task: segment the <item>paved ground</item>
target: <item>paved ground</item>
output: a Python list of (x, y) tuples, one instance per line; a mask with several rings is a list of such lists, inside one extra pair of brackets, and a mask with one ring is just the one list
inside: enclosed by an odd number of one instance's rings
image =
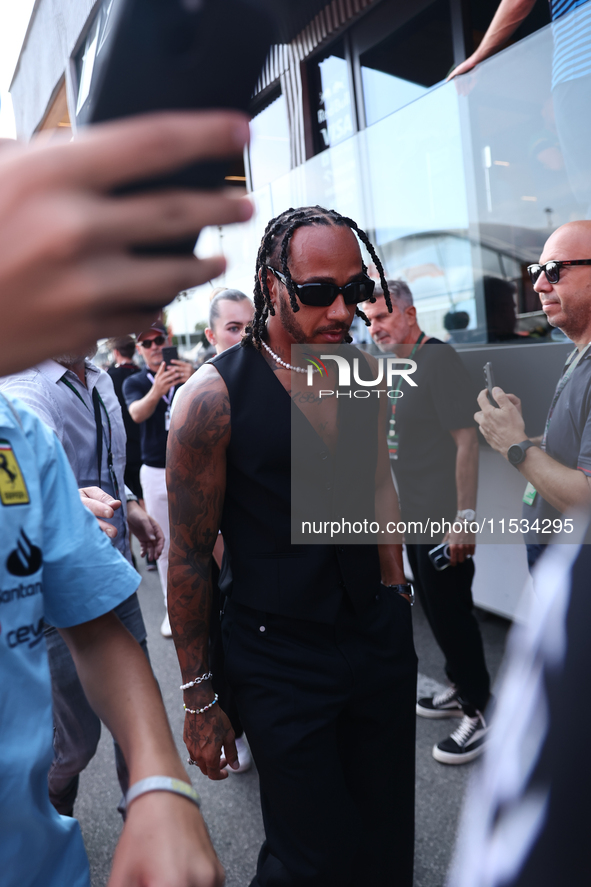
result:
[[(417, 783), (415, 887), (443, 887), (453, 846), (456, 823), (466, 782), (475, 764), (449, 768), (435, 762), (431, 756), (432, 744), (448, 734), (458, 721), (431, 721), (417, 718)], [(214, 844), (227, 873), (227, 887), (248, 887), (255, 869), (256, 859), (263, 833), (258, 801), (258, 779), (255, 771), (231, 776), (223, 783), (212, 783), (190, 767), (193, 783), (202, 796), (202, 807)], [(90, 860), (93, 887), (103, 887), (107, 883), (110, 861), (121, 827), (120, 818), (116, 810), (119, 793), (114, 767), (112, 744), (108, 733), (105, 729), (98, 754), (82, 776), (76, 814), (80, 821)], [(148, 631), (150, 652), (154, 669), (161, 686), (168, 713), (181, 755), (186, 758), (182, 737), (183, 714), (179, 686), (180, 676), (173, 643), (162, 638), (158, 632), (164, 611), (157, 573), (145, 573), (139, 593)], [(418, 604), (414, 611), (415, 643), (419, 657), (420, 686), (429, 689), (444, 681), (441, 656)], [(483, 613), (479, 613), (489, 667), (495, 676), (502, 657), (508, 625), (505, 620)]]

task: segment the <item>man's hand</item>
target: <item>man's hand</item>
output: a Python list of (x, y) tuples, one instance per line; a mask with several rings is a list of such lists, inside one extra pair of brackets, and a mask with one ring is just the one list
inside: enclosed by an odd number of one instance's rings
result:
[(184, 383), (189, 379), (193, 372), (192, 365), (185, 361), (173, 360), (169, 366), (163, 361), (154, 377), (153, 389), (158, 398), (166, 396), (170, 388)]
[(101, 530), (111, 539), (115, 539), (118, 533), (117, 528), (111, 524), (107, 523), (105, 519), (111, 519), (114, 515), (114, 511), (121, 507), (121, 501), (114, 498), (98, 487), (94, 487), (80, 488), (79, 491), (82, 503), (92, 512), (97, 519)]
[(165, 884), (169, 887), (222, 887), (225, 879), (224, 871), (214, 852), (206, 827), (197, 807), (189, 800), (167, 792), (152, 792), (139, 797), (130, 805), (125, 825), (114, 856), (113, 867), (107, 887), (160, 887)]
[[(213, 780), (227, 779), (228, 773), (224, 768), (228, 764), (234, 769), (238, 769), (238, 757), (235, 744), (235, 735), (228, 718), (217, 702), (212, 708), (199, 715), (186, 713), (183, 738), (191, 759), (198, 765), (202, 773)], [(211, 692), (200, 690), (196, 692), (185, 691), (186, 706), (196, 711), (211, 702), (213, 697)], [(222, 757), (222, 747), (225, 753)]]
[(171, 368), (176, 367), (177, 377), (176, 386), (185, 383), (190, 378), (194, 371), (193, 367), (189, 362), (175, 359), (172, 359), (171, 364)]
[(130, 530), (137, 538), (140, 543), (140, 551), (143, 558), (146, 554), (149, 560), (154, 561), (158, 559), (162, 551), (165, 540), (163, 532), (158, 523), (140, 506), (138, 502), (129, 501), (127, 515)]
[(467, 73), (475, 67), (481, 60), (476, 54), (473, 54), (449, 73), (446, 79), (448, 81), (456, 77)]
[(124, 194), (113, 193), (128, 183), (162, 175), (201, 160), (241, 155), (249, 134), (246, 116), (232, 111), (184, 112), (150, 114), (88, 127), (72, 143), (18, 145), (0, 150), (0, 309), (3, 320), (3, 345), (0, 355), (0, 376), (13, 373), (60, 353), (81, 353), (99, 338), (127, 333), (132, 329), (146, 329), (158, 311), (181, 291), (216, 277), (225, 269), (223, 257), (198, 259), (194, 256), (140, 254), (134, 247), (195, 236), (206, 226), (244, 221), (252, 215), (252, 204), (229, 189), (212, 192), (181, 188)]
[(481, 410), (474, 415), (474, 419), (478, 423), (480, 430), (490, 446), (506, 458), (508, 449), (513, 445), (521, 442), (526, 439), (525, 427), (521, 411), (521, 402), (515, 395), (507, 394), (499, 387), (494, 387), (493, 396), (499, 406), (498, 410), (489, 403), (487, 389), (482, 390), (478, 396), (478, 400)]
[[(460, 533), (449, 532), (445, 535), (443, 542), (449, 543), (450, 563), (452, 567), (464, 562), (467, 557), (472, 557), (475, 552), (475, 535), (465, 530), (467, 522), (461, 521), (465, 529)], [(458, 518), (455, 522), (459, 522)]]

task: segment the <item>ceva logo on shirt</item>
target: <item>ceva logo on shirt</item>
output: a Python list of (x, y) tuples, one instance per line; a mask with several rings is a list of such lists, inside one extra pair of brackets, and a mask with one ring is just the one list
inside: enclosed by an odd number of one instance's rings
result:
[(8, 646), (13, 649), (24, 644), (28, 644), (28, 648), (31, 649), (38, 645), (43, 640), (43, 618), (40, 618), (36, 624), (23, 625), (18, 628), (7, 633), (6, 635)]

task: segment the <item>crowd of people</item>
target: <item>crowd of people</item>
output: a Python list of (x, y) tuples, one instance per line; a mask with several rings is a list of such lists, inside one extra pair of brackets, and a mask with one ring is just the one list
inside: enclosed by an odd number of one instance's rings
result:
[[(225, 877), (199, 810), (199, 797), (177, 752), (148, 653), (130, 537), (136, 535), (141, 556), (157, 566), (166, 605), (160, 633), (174, 640), (182, 676), (188, 765), (217, 781), (257, 763), (265, 837), (250, 887), (411, 887), (413, 881), (415, 717), (459, 719), (458, 727), (433, 747), (434, 760), (448, 765), (484, 758), (468, 796), (450, 880), (451, 887), (587, 883), (591, 869), (586, 839), (588, 828), (587, 708), (581, 705), (589, 661), (589, 544), (553, 544), (536, 532), (525, 540), (537, 596), (531, 620), (512, 635), (506, 672), (492, 707), (489, 674), (472, 602), (479, 433), (528, 482), (522, 505), (530, 526), (572, 513), (586, 527), (591, 503), (591, 221), (569, 222), (553, 232), (528, 272), (549, 322), (575, 344), (554, 392), (542, 437), (527, 436), (519, 398), (496, 387), (473, 403), (464, 369), (453, 348), (422, 331), (407, 283), (387, 277), (372, 242), (353, 219), (319, 206), (289, 208), (266, 225), (256, 260), (254, 300), (234, 289), (220, 290), (211, 301), (207, 338), (217, 353), (200, 369), (163, 351), (171, 343), (160, 310), (177, 292), (219, 276), (224, 260), (142, 251), (142, 246), (191, 236), (206, 225), (244, 222), (254, 211), (248, 199), (189, 191), (116, 194), (118, 186), (200, 161), (240, 154), (248, 139), (248, 121), (233, 111), (159, 115), (97, 126), (69, 144), (0, 146), (0, 291), (4, 338), (0, 358), (0, 850), (4, 883), (29, 887), (89, 887), (89, 867), (75, 813), (80, 774), (96, 752), (102, 721), (113, 734), (123, 828), (113, 861), (109, 887), (220, 887)], [(327, 515), (348, 504), (346, 485), (332, 483), (343, 469), (376, 517), (386, 512), (416, 526), (434, 512), (453, 527), (436, 538), (414, 531), (404, 539), (413, 582), (405, 574), (402, 542), (291, 544), (292, 426), (301, 431), (301, 496)], [(414, 380), (400, 398), (358, 397), (364, 378), (377, 379), (378, 360), (354, 347), (349, 332), (355, 316), (366, 322), (378, 349), (410, 365)], [(445, 661), (449, 688), (416, 700), (417, 659), (411, 631), (415, 588)], [(329, 397), (317, 354), (331, 348), (356, 367), (349, 393)], [(105, 373), (92, 363), (95, 341), (110, 335), (114, 365)], [(503, 0), (496, 22), (505, 38), (515, 3)], [(378, 277), (369, 277), (360, 245), (366, 247)]]

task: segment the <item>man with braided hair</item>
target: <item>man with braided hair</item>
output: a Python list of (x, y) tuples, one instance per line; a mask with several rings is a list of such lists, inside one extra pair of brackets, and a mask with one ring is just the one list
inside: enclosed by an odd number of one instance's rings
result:
[[(287, 211), (268, 224), (258, 254), (255, 281), (255, 316), (242, 341), (205, 364), (180, 391), (169, 435), (167, 471), (171, 524), (168, 600), (171, 624), (182, 672), (186, 713), (184, 737), (191, 759), (210, 779), (224, 779), (237, 760), (233, 731), (211, 688), (207, 638), (211, 592), (211, 553), (220, 528), (226, 541), (221, 587), (226, 599), (222, 622), (227, 672), (259, 773), (266, 838), (251, 887), (411, 887), (414, 821), (414, 719), (416, 672), (410, 609), (411, 587), (405, 584), (400, 545), (291, 544), (291, 425), (296, 423), (305, 436), (303, 492), (318, 501), (328, 496), (344, 438), (355, 459), (355, 475), (374, 489), (378, 517), (378, 495), (398, 513), (384, 434), (386, 400), (363, 400), (367, 423), (352, 421), (350, 401), (331, 398), (320, 403), (318, 384), (306, 389), (304, 367), (291, 365), (291, 345), (339, 345), (345, 341), (358, 304), (373, 294), (356, 235), (367, 247), (379, 271), (388, 305), (388, 291), (381, 264), (365, 234), (349, 219), (319, 206)], [(349, 348), (366, 365), (366, 377), (375, 367), (355, 349)]]

